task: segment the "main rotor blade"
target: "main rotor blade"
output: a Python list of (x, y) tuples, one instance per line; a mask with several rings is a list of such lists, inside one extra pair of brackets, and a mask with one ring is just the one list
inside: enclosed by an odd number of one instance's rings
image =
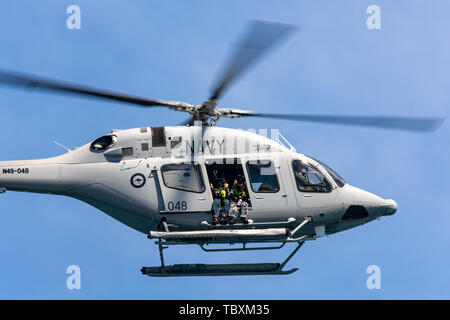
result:
[(334, 124), (349, 125), (374, 127), (413, 131), (434, 131), (441, 125), (445, 118), (421, 118), (399, 117), (373, 116), (348, 116), (326, 115), (306, 115), (284, 114), (266, 114), (247, 112), (231, 111), (230, 115), (245, 117), (257, 117), (277, 119), (316, 122)]
[(218, 100), (229, 85), (235, 80), (252, 64), (265, 53), (266, 53), (285, 37), (290, 33), (296, 29), (296, 27), (292, 25), (260, 21), (252, 21), (248, 27), (248, 30), (246, 34), (238, 45), (237, 49), (229, 61), (227, 67), (211, 91), (212, 92), (210, 100)]
[(0, 84), (10, 85), (27, 88), (35, 88), (63, 93), (76, 94), (100, 98), (148, 107), (153, 106), (165, 106), (176, 110), (183, 111), (191, 105), (181, 102), (152, 99), (129, 95), (101, 89), (74, 84), (57, 80), (51, 80), (25, 74), (0, 70)]

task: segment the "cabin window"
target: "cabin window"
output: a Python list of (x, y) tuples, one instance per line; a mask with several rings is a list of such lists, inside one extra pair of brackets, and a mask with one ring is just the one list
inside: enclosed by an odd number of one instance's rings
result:
[(117, 140), (117, 137), (114, 135), (109, 135), (98, 138), (93, 143), (92, 141), (90, 148), (95, 151), (102, 151), (107, 149), (114, 145)]
[(247, 167), (252, 191), (258, 193), (275, 193), (279, 191), (279, 185), (276, 173), (275, 166), (271, 160), (264, 161), (259, 161), (251, 161), (247, 162)]
[(181, 190), (200, 193), (204, 192), (205, 188), (201, 173), (201, 169), (199, 165), (187, 164), (171, 164), (169, 165), (165, 165), (161, 167), (161, 170), (165, 186)]
[(299, 160), (294, 160), (292, 164), (298, 190), (302, 192), (331, 192), (332, 189), (329, 183), (320, 171), (316, 168)]

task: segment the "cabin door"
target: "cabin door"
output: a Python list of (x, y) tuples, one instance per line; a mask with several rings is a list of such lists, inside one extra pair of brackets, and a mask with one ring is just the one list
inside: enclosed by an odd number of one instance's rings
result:
[(178, 164), (168, 164), (160, 166), (159, 175), (162, 196), (164, 203), (164, 212), (168, 213), (210, 212), (212, 207), (212, 196), (210, 191), (205, 182), (205, 172), (201, 165), (189, 163), (182, 163)]
[(274, 160), (250, 160), (245, 163), (246, 172), (248, 176), (250, 196), (254, 212), (255, 211), (274, 211), (272, 212), (280, 211), (286, 208), (287, 204), (287, 196), (285, 192), (279, 166)]

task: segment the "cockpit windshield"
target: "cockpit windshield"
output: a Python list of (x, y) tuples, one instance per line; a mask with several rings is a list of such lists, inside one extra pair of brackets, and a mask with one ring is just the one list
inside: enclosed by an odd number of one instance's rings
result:
[(343, 187), (347, 182), (336, 172), (324, 163), (320, 161), (309, 156), (308, 157), (316, 161), (317, 162), (328, 172), (335, 182), (339, 187)]

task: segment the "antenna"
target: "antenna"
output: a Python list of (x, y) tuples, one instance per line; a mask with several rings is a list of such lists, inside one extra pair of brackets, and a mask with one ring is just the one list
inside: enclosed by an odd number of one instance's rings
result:
[(73, 151), (71, 150), (65, 146), (56, 141), (54, 141), (55, 144), (61, 147), (69, 152)]
[[(281, 137), (283, 142), (289, 146), (291, 152), (292, 151), (296, 152), (296, 150), (283, 135), (279, 132), (278, 133), (279, 137)], [(281, 143), (281, 140), (278, 142)]]

